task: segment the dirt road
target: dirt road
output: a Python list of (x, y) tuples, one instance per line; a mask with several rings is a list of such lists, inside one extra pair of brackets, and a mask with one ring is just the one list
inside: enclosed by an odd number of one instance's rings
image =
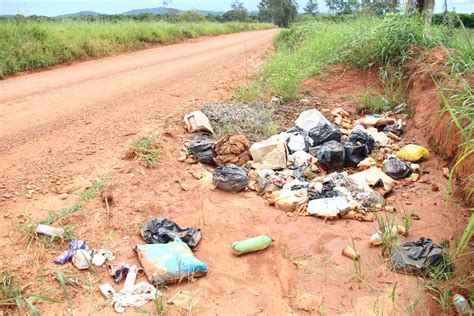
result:
[(190, 41), (183, 43), (149, 49), (129, 54), (92, 61), (0, 81), (0, 165), (2, 181), (8, 185), (8, 189), (0, 187), (0, 193), (8, 195), (18, 192), (22, 197), (24, 182), (30, 182), (42, 190), (46, 189), (41, 172), (51, 167), (55, 169), (50, 172), (58, 174), (56, 181), (63, 181), (61, 173), (70, 168), (84, 171), (84, 167), (88, 162), (81, 161), (84, 155), (91, 155), (100, 148), (107, 152), (117, 145), (117, 137), (123, 142), (123, 135), (138, 133), (140, 127), (149, 125), (150, 121), (161, 124), (179, 112), (181, 108), (195, 102), (204, 102), (230, 96), (229, 92), (244, 81), (247, 75), (252, 73), (269, 47), (276, 30), (248, 32)]

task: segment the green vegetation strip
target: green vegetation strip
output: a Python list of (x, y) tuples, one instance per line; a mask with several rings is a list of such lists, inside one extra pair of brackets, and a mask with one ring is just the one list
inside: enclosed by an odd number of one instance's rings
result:
[(17, 21), (13, 19), (0, 20), (0, 78), (20, 72), (76, 61), (113, 55), (142, 48), (147, 44), (169, 43), (202, 36), (212, 36), (243, 31), (268, 29), (274, 26), (270, 24), (254, 23), (230, 23), (192, 22), (172, 23), (149, 21), (140, 22), (136, 21), (99, 21), (95, 22), (67, 20), (55, 21)]

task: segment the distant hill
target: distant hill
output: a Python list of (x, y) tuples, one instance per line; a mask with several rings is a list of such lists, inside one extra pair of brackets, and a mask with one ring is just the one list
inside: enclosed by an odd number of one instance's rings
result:
[(108, 15), (106, 14), (90, 11), (81, 11), (79, 12), (70, 14), (66, 14), (57, 16), (58, 18), (67, 17), (78, 17), (89, 16), (93, 16)]
[[(147, 13), (154, 14), (163, 14), (172, 13), (181, 14), (191, 10), (180, 10), (171, 8), (161, 7), (157, 7), (155, 8), (151, 8), (139, 9), (128, 11), (121, 14), (124, 15), (135, 15)], [(195, 10), (198, 12), (204, 15), (209, 15), (207, 14), (216, 15), (222, 15), (226, 12), (213, 11), (201, 10)]]

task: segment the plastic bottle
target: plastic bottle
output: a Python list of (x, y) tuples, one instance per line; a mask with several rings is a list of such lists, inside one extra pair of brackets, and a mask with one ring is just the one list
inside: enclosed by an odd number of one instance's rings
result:
[(265, 249), (271, 245), (273, 240), (271, 237), (265, 236), (260, 236), (241, 241), (235, 242), (234, 242), (232, 246), (235, 255), (240, 255)]
[(453, 297), (452, 302), (456, 310), (458, 315), (468, 315), (470, 312), (470, 308), (469, 303), (465, 297), (459, 294), (455, 294)]
[(59, 237), (63, 235), (64, 233), (64, 229), (62, 228), (57, 228), (46, 225), (40, 224), (35, 227), (36, 234), (37, 233), (42, 234), (53, 237)]

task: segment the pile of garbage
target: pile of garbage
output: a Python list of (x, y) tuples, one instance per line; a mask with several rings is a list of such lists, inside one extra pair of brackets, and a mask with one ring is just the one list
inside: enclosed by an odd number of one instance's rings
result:
[(213, 182), (216, 187), (226, 191), (239, 192), (249, 188), (266, 198), (269, 203), (286, 212), (288, 216), (301, 215), (312, 215), (328, 219), (345, 218), (374, 221), (372, 211), (381, 210), (385, 204), (384, 196), (394, 188), (397, 180), (408, 178), (412, 181), (417, 181), (420, 176), (420, 167), (416, 162), (428, 157), (428, 151), (420, 146), (411, 144), (401, 148), (397, 144), (403, 132), (403, 124), (402, 119), (384, 115), (368, 115), (352, 122), (349, 113), (339, 107), (330, 112), (334, 122), (330, 122), (318, 109), (308, 110), (300, 114), (290, 129), (251, 145), (244, 135), (227, 135), (218, 140), (214, 139), (212, 127), (208, 118), (202, 111), (196, 111), (187, 115), (185, 121), (189, 132), (199, 132), (184, 148), (180, 161), (198, 162), (217, 166), (213, 173)]

